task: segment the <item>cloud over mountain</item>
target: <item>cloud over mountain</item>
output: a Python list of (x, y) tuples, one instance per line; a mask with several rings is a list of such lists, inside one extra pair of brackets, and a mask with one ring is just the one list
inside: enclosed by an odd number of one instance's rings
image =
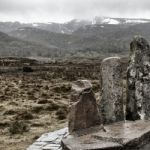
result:
[(14, 21), (16, 20), (24, 22), (47, 22), (51, 21), (56, 22), (62, 22), (67, 21), (74, 18), (82, 18), (89, 19), (94, 17), (95, 16), (101, 16), (122, 17), (132, 17), (139, 18), (150, 18), (149, 16), (150, 12), (150, 1), (148, 0), (139, 1), (135, 0), (81, 0), (1, 0), (0, 3), (0, 21)]

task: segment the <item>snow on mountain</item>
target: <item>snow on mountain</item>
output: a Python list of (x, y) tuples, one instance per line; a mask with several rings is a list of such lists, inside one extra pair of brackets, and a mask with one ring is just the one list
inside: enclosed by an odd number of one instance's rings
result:
[(61, 32), (62, 34), (66, 34), (65, 33), (62, 29)]
[(106, 17), (95, 17), (93, 21), (92, 20), (92, 24), (120, 24), (120, 20), (119, 22), (117, 19)]
[(47, 22), (49, 23), (45, 23), (50, 25), (54, 23), (51, 22)]
[(52, 23), (54, 22), (40, 23), (35, 22), (33, 23), (28, 23), (10, 22), (0, 22), (0, 31), (7, 33), (18, 29), (22, 30), (22, 28), (27, 27), (37, 28), (40, 29), (55, 33), (70, 34), (71, 34), (80, 28), (85, 28), (88, 26), (93, 26), (100, 25), (101, 28), (104, 28), (106, 24), (107, 25), (111, 25), (113, 26), (122, 25), (133, 25), (137, 24), (150, 23), (150, 19), (143, 19), (125, 18), (117, 18), (107, 17), (103, 17), (99, 16), (101, 17), (95, 17), (95, 18), (91, 20), (79, 19), (74, 19), (68, 22), (64, 23)]
[(130, 18), (132, 19), (124, 18), (117, 18), (103, 17), (95, 17), (93, 21), (92, 20), (92, 24), (117, 24), (115, 25), (120, 24), (133, 24), (146, 23), (150, 23), (150, 19), (136, 19), (132, 18), (134, 19)]
[(40, 26), (36, 23), (33, 23), (32, 25), (33, 27), (37, 27)]
[(107, 19), (104, 19), (102, 23), (105, 24), (119, 24), (120, 22), (114, 19), (110, 18), (105, 18)]
[(20, 31), (24, 31), (26, 29), (22, 28), (17, 29)]
[(150, 20), (146, 20), (138, 19), (127, 19), (126, 21), (127, 25), (129, 23), (146, 23), (150, 22)]

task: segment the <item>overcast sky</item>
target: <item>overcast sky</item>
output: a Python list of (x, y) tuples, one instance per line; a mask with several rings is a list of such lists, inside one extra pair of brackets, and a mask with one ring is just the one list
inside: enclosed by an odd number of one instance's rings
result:
[(68, 21), (75, 18), (78, 19), (90, 19), (95, 17), (96, 16), (105, 16), (116, 17), (137, 18), (150, 18), (150, 0), (0, 0), (0, 21), (11, 21), (32, 22), (63, 22)]

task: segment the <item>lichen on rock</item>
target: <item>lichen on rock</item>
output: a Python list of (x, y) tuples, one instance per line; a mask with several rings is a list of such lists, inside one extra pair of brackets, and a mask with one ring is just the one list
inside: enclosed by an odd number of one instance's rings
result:
[(69, 122), (69, 132), (71, 133), (74, 131), (76, 131), (88, 128), (92, 126), (94, 126), (101, 123), (100, 117), (96, 101), (94, 94), (92, 90), (92, 86), (90, 82), (91, 81), (85, 80), (80, 80), (73, 82), (72, 86), (72, 90), (70, 103)]
[(150, 48), (148, 43), (143, 37), (137, 36), (136, 36), (130, 45), (130, 59), (127, 71), (127, 102), (126, 115), (126, 119), (129, 120), (145, 119), (150, 117), (150, 100), (149, 102), (150, 96)]
[(112, 122), (122, 121), (124, 120), (123, 103), (123, 88), (122, 73), (121, 62), (119, 57), (109, 57), (111, 58), (107, 58), (102, 61), (101, 70), (101, 96), (102, 98), (99, 105), (102, 117), (102, 122), (105, 124), (114, 123)]

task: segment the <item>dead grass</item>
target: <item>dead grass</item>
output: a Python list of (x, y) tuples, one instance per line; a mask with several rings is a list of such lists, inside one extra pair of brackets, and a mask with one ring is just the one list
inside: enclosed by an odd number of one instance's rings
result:
[(71, 82), (77, 79), (91, 79), (93, 86), (93, 91), (97, 92), (96, 96), (99, 100), (99, 74), (100, 64), (94, 64), (94, 61), (93, 64), (82, 64), (78, 63), (64, 64), (53, 64), (43, 71), (35, 71), (35, 67), (32, 72), (25, 73), (25, 72), (8, 73), (0, 75), (0, 123), (0, 149), (7, 150), (23, 150), (27, 148), (31, 144), (40, 136), (44, 133), (53, 131), (67, 126), (68, 103), (70, 98)]
[(9, 132), (12, 134), (23, 134), (24, 132), (28, 132), (29, 131), (29, 127), (26, 122), (25, 124), (25, 121), (22, 121), (14, 120), (16, 121), (12, 122), (9, 128)]
[[(0, 102), (1, 100), (0, 109), (0, 149), (9, 150), (23, 150), (32, 143), (39, 136), (43, 133), (52, 131), (66, 126), (67, 118), (66, 120), (67, 112), (65, 109), (61, 109), (61, 107), (67, 108), (69, 96), (62, 97), (65, 95), (69, 95), (68, 83), (60, 79), (58, 80), (52, 80), (48, 78), (44, 77), (44, 81), (38, 73), (34, 74), (30, 73), (24, 74), (19, 74), (4, 74), (0, 75)], [(53, 90), (56, 85), (62, 87), (58, 90), (66, 91), (64, 93), (60, 91), (60, 94), (59, 94)]]

